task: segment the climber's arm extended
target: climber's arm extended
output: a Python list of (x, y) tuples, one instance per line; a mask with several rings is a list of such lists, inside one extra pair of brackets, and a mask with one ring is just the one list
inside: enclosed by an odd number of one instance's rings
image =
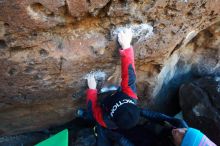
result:
[(136, 77), (134, 61), (134, 52), (132, 47), (131, 47), (132, 33), (130, 29), (125, 29), (125, 30), (120, 32), (118, 35), (118, 41), (121, 46), (120, 54), (121, 58), (121, 73), (122, 83), (121, 81), (122, 92), (126, 93), (129, 96), (135, 99), (137, 99), (136, 90), (136, 84), (135, 86)]
[(103, 115), (102, 110), (98, 103), (97, 102), (97, 93), (96, 84), (97, 86), (94, 76), (89, 76), (87, 80), (89, 88), (87, 91), (87, 97), (86, 104), (87, 102), (88, 113), (92, 115), (93, 117), (101, 126), (106, 127), (106, 125), (103, 119)]

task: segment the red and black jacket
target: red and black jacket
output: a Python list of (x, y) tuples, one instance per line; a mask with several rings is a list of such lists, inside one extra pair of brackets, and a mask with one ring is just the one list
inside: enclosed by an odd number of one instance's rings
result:
[[(120, 50), (121, 62), (121, 79), (122, 77), (121, 86), (121, 91), (118, 91), (117, 95), (118, 94), (129, 97), (135, 101), (137, 101), (138, 97), (137, 97), (135, 81), (136, 81), (136, 77), (134, 61), (134, 56), (133, 47), (122, 50)], [(117, 128), (114, 123), (115, 122), (112, 122), (108, 115), (105, 112), (105, 111), (99, 103), (98, 104), (97, 90), (92, 89), (88, 89), (87, 92), (87, 104), (88, 112), (90, 112), (97, 123), (103, 127), (111, 129), (113, 129)]]

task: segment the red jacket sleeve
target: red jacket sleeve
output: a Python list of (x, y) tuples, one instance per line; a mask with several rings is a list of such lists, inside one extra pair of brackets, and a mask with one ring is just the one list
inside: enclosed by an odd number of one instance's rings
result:
[(132, 46), (131, 48), (123, 49), (125, 50), (120, 50), (121, 62), (121, 73), (122, 83), (121, 81), (122, 92), (123, 92), (129, 96), (135, 99), (137, 99), (138, 98), (136, 94), (136, 84), (135, 86), (136, 77), (134, 61), (134, 54)]
[(105, 127), (107, 127), (103, 119), (103, 115), (102, 110), (101, 108), (97, 102), (97, 90), (95, 89), (88, 89), (87, 92), (87, 99), (86, 101), (89, 114), (92, 114), (94, 119), (102, 126)]

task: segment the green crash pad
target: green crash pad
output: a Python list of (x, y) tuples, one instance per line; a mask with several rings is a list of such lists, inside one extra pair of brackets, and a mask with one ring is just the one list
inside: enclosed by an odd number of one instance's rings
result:
[(60, 132), (55, 135), (54, 135), (51, 137), (35, 145), (36, 146), (68, 146), (68, 130), (66, 129)]

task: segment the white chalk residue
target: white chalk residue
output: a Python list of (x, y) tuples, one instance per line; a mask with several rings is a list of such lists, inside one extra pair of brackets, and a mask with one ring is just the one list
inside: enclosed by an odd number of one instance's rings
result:
[(29, 15), (29, 17), (30, 15), (32, 19), (36, 20), (40, 20), (45, 22), (46, 20), (47, 22), (47, 17), (46, 16), (41, 14), (42, 13), (36, 13), (29, 5), (27, 8), (27, 12)]
[(56, 16), (50, 17), (52, 16), (47, 16), (47, 15), (41, 12), (35, 12), (29, 5), (27, 8), (27, 13), (32, 19), (40, 21), (45, 22), (49, 21), (51, 19), (56, 22), (59, 23), (64, 23), (65, 21), (66, 20), (62, 17), (60, 16)]
[(187, 3), (189, 1), (187, 0), (180, 0), (183, 2)]
[(98, 71), (92, 71), (84, 76), (83, 78), (86, 79), (88, 79), (89, 76), (94, 76), (96, 80), (105, 80), (106, 78), (106, 73), (100, 70), (96, 70)]
[(151, 36), (153, 35), (153, 27), (151, 25), (147, 24), (136, 24), (134, 25), (126, 25), (125, 27), (121, 27), (117, 28), (114, 30), (113, 29), (112, 35), (113, 37), (117, 36), (117, 34), (121, 31), (122, 31), (126, 28), (131, 29), (133, 34), (133, 38), (137, 38), (139, 43), (139, 41), (143, 41), (145, 40)]

